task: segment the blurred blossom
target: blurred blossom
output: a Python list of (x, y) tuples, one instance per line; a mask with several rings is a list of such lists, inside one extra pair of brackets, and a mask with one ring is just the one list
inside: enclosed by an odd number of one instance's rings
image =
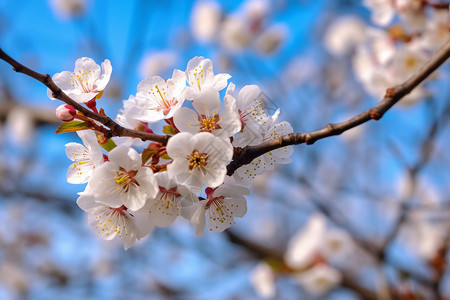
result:
[(304, 228), (293, 236), (290, 240), (284, 258), (287, 264), (294, 269), (300, 269), (305, 267), (311, 263), (315, 257), (320, 246), (323, 240), (323, 236), (325, 231), (326, 222), (324, 218), (321, 214), (313, 214)]
[(255, 48), (263, 54), (269, 54), (273, 53), (280, 48), (281, 45), (286, 38), (288, 32), (288, 28), (282, 24), (277, 24), (268, 28), (261, 33), (255, 41)]
[(243, 3), (242, 8), (242, 13), (249, 23), (252, 31), (258, 31), (261, 27), (264, 20), (268, 14), (270, 9), (268, 0), (248, 0)]
[(328, 51), (332, 54), (338, 56), (342, 56), (351, 53), (355, 46), (360, 43), (365, 39), (365, 35), (366, 27), (363, 21), (357, 17), (351, 16), (345, 16), (336, 20), (329, 25), (325, 34), (324, 41), (325, 46)]
[(7, 117), (6, 126), (6, 130), (9, 135), (9, 137), (12, 141), (18, 145), (25, 145), (29, 142), (32, 135), (34, 131), (34, 127), (33, 118), (27, 110), (19, 107), (14, 107), (9, 113)]
[(349, 257), (353, 249), (353, 242), (351, 238), (347, 232), (342, 230), (337, 229), (333, 229), (327, 231), (323, 238), (323, 241), (321, 247), (321, 252), (325, 257), (333, 262), (342, 262)]
[(7, 286), (15, 291), (19, 294), (26, 294), (30, 286), (30, 279), (25, 270), (17, 264), (10, 262), (3, 261), (3, 262), (0, 266), (0, 276), (1, 282), (3, 286)]
[(319, 75), (319, 67), (318, 63), (315, 58), (311, 55), (307, 56), (305, 55), (294, 57), (287, 65), (282, 75), (287, 79), (282, 81), (286, 83), (291, 87), (294, 88), (304, 83), (311, 82), (317, 79)]
[(191, 14), (190, 24), (193, 35), (199, 42), (205, 43), (213, 41), (219, 28), (221, 21), (221, 10), (220, 5), (215, 1), (211, 1), (207, 0), (205, 1), (201, 0), (196, 2)]
[(371, 9), (372, 15), (372, 20), (376, 25), (385, 26), (389, 25), (393, 20), (395, 15), (399, 14), (400, 18), (407, 24), (413, 25), (412, 29), (418, 24), (422, 25), (425, 15), (423, 2), (415, 0), (364, 0), (364, 5)]
[(82, 16), (85, 12), (87, 7), (86, 0), (49, 0), (50, 7), (52, 8), (55, 14), (59, 17), (63, 19), (68, 19)]
[(178, 59), (177, 53), (173, 51), (168, 50), (166, 51), (149, 52), (145, 54), (139, 65), (139, 73), (141, 78), (145, 78), (153, 76), (161, 76), (170, 72), (173, 67), (176, 63)]
[(364, 0), (364, 5), (365, 5), (371, 10), (372, 16), (372, 21), (376, 24), (381, 26), (385, 26), (389, 24), (392, 20), (394, 16), (395, 12), (393, 5), (393, 1), (389, 0)]
[(437, 226), (429, 221), (424, 216), (419, 214), (415, 217), (413, 213), (410, 220), (402, 227), (400, 238), (405, 244), (407, 248), (422, 259), (429, 260), (433, 258), (444, 241), (444, 233), (441, 226)]
[(233, 16), (229, 16), (224, 22), (220, 34), (221, 42), (226, 49), (233, 51), (241, 51), (245, 48), (251, 44), (252, 35), (249, 29), (246, 25), (243, 19)]
[(450, 23), (450, 18), (448, 10), (440, 10), (434, 12), (433, 17), (427, 21), (426, 27), (423, 35), (420, 39), (420, 43), (422, 43), (424, 48), (431, 51), (435, 51), (439, 49), (444, 43), (450, 39), (450, 29), (449, 31)]
[(327, 265), (323, 264), (319, 264), (304, 272), (298, 274), (294, 277), (304, 289), (310, 294), (314, 296), (320, 296), (328, 292), (333, 288), (338, 285), (341, 281), (342, 277), (339, 271)]
[(266, 262), (261, 262), (251, 271), (250, 278), (251, 283), (259, 296), (263, 298), (274, 298), (276, 293), (275, 280), (275, 275), (270, 266)]
[[(366, 41), (358, 46), (356, 53), (353, 59), (353, 65), (356, 77), (361, 81), (368, 92), (379, 99), (383, 98), (388, 88), (401, 83), (417, 72), (428, 59), (429, 55), (418, 42), (412, 42), (396, 47), (390, 35), (380, 30), (371, 30), (368, 30), (368, 37)], [(427, 96), (428, 92), (420, 85), (398, 103), (410, 105)]]

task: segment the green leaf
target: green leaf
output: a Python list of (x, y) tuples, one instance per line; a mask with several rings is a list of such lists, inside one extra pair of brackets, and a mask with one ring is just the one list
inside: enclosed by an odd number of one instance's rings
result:
[(90, 123), (86, 122), (78, 121), (70, 121), (72, 122), (68, 122), (61, 124), (55, 132), (55, 134), (78, 131), (88, 129), (90, 129)]
[(160, 156), (160, 157), (164, 159), (170, 160), (172, 158), (166, 153)]
[(142, 164), (144, 164), (152, 158), (153, 156), (154, 155), (160, 151), (159, 149), (151, 149), (147, 148), (143, 150), (142, 155)]
[(169, 125), (165, 125), (164, 127), (163, 125), (163, 133), (170, 135), (174, 135), (176, 132), (173, 126)]
[(109, 152), (117, 146), (113, 140), (111, 139), (109, 139), (106, 143), (102, 144), (100, 144), (101, 147), (105, 149), (105, 150)]

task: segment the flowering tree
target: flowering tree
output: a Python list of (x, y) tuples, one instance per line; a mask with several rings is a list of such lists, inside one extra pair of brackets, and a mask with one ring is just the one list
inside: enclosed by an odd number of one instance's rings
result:
[[(416, 164), (408, 168), (397, 216), (381, 241), (362, 237), (346, 215), (334, 210), (321, 199), (331, 197), (314, 182), (310, 173), (293, 174), (315, 208), (304, 226), (290, 236), (284, 249), (266, 247), (236, 234), (230, 227), (247, 213), (247, 199), (254, 181), (270, 173), (280, 164), (289, 164), (294, 153), (293, 145), (304, 144), (313, 145), (316, 141), (357, 129), (369, 120), (380, 120), (396, 103), (413, 105), (428, 95), (424, 83), (450, 57), (448, 19), (439, 16), (445, 12), (448, 18), (448, 4), (423, 1), (366, 1), (365, 5), (373, 10), (373, 23), (382, 26), (391, 26), (387, 30), (368, 27), (355, 18), (342, 19), (330, 25), (325, 37), (325, 46), (335, 56), (353, 55), (352, 65), (357, 79), (367, 92), (382, 100), (339, 122), (324, 121), (329, 125), (313, 131), (300, 132), (287, 121), (279, 121), (280, 109), (272, 110), (260, 86), (247, 84), (237, 91), (229, 73), (215, 73), (211, 60), (198, 55), (189, 61), (184, 71), (175, 69), (169, 79), (150, 75), (137, 85), (136, 93), (123, 102), (123, 108), (114, 119), (106, 114), (102, 103), (115, 65), (106, 58), (100, 67), (92, 58), (83, 57), (76, 60), (74, 70), (57, 73), (52, 76), (38, 73), (19, 62), (0, 49), (0, 58), (12, 66), (14, 70), (37, 80), (48, 88), (48, 98), (65, 102), (56, 109), (56, 116), (62, 121), (55, 133), (76, 132), (83, 143), (71, 142), (66, 145), (66, 155), (72, 162), (67, 171), (67, 182), (75, 184), (87, 184), (76, 201), (79, 207), (88, 214), (88, 222), (103, 240), (119, 240), (126, 250), (158, 228), (173, 225), (177, 218), (186, 220), (195, 227), (196, 236), (202, 236), (205, 230), (222, 232), (233, 243), (239, 244), (251, 254), (262, 259), (250, 273), (251, 282), (260, 296), (265, 298), (288, 297), (276, 289), (276, 283), (287, 278), (312, 298), (332, 293), (340, 285), (365, 299), (418, 298), (440, 299), (449, 293), (445, 288), (447, 266), (446, 257), (450, 233), (448, 216), (442, 224), (444, 229), (424, 236), (434, 235), (431, 248), (418, 251), (432, 274), (425, 275), (405, 267), (390, 257), (389, 249), (404, 229), (415, 235), (408, 223), (412, 215), (408, 200), (420, 192), (416, 182), (419, 170), (430, 160), (429, 140), (435, 137), (441, 125), (436, 120), (426, 135)], [(240, 17), (230, 16), (223, 21), (216, 19), (218, 4), (199, 2), (193, 12), (193, 34), (202, 42), (215, 42), (217, 27), (222, 27), (219, 44), (234, 51), (255, 47), (265, 54), (274, 52), (286, 35), (285, 30), (263, 26), (268, 12), (262, 1), (251, 1), (242, 7)], [(374, 269), (368, 280), (376, 285), (354, 278), (362, 272), (351, 260), (353, 256)], [(333, 180), (331, 189), (346, 187), (345, 172)], [(197, 24), (198, 19), (208, 18), (208, 30)], [(425, 230), (429, 224), (423, 224), (419, 230)], [(154, 133), (160, 127), (162, 134)], [(446, 106), (443, 116), (449, 111)]]

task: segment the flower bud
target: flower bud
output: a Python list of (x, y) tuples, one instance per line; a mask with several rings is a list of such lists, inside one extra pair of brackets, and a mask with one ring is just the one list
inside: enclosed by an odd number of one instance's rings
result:
[(66, 104), (64, 105), (60, 105), (56, 110), (56, 115), (60, 120), (64, 122), (68, 122), (73, 120), (76, 114), (76, 110), (73, 106)]

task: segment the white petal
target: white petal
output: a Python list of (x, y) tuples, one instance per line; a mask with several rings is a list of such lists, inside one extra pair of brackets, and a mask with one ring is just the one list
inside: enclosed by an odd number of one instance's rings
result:
[(110, 151), (108, 156), (110, 160), (114, 162), (118, 165), (123, 168), (127, 171), (136, 170), (141, 165), (141, 161), (140, 156), (138, 152), (132, 148), (124, 146), (119, 145), (112, 150)]
[(97, 86), (96, 90), (99, 91), (100, 91), (104, 90), (110, 79), (112, 72), (112, 68), (111, 63), (107, 58), (101, 65), (103, 71), (102, 72), (102, 73), (95, 82), (96, 87)]
[(200, 126), (198, 122), (198, 113), (193, 110), (189, 108), (185, 107), (181, 107), (174, 115), (173, 119), (176, 127), (182, 132), (189, 132), (193, 134), (198, 133), (200, 130)]

